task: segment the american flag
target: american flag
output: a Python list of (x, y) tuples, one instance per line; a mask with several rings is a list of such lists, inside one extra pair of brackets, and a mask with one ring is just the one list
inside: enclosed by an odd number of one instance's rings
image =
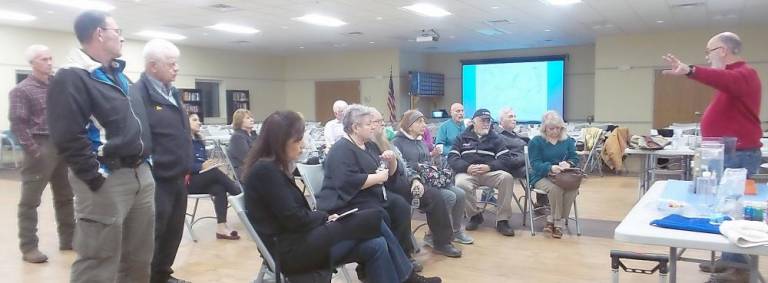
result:
[(396, 122), (396, 103), (394, 93), (393, 82), (392, 69), (390, 69), (389, 86), (387, 104), (389, 112), (390, 112), (389, 119), (392, 123)]

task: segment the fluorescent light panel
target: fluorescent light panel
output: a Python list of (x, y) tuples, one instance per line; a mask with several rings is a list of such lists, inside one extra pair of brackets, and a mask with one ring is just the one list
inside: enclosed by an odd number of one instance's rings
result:
[(143, 37), (164, 39), (171, 40), (182, 40), (187, 38), (186, 36), (178, 34), (158, 31), (146, 30), (142, 31), (134, 34)]
[(447, 16), (453, 14), (440, 7), (427, 3), (417, 3), (412, 5), (402, 7), (402, 8), (421, 15), (429, 17), (442, 17)]
[(210, 26), (208, 26), (208, 28), (221, 31), (233, 33), (246, 34), (254, 34), (260, 32), (259, 30), (251, 27), (233, 24), (225, 23), (217, 23), (217, 24)]
[(36, 17), (31, 15), (22, 13), (4, 10), (0, 10), (0, 20), (24, 21), (32, 21), (36, 19)]
[(86, 10), (91, 10), (110, 11), (116, 8), (114, 6), (105, 2), (90, 0), (39, 0), (46, 3), (57, 5), (72, 7), (81, 9)]
[(339, 19), (332, 17), (322, 15), (318, 14), (306, 14), (305, 16), (293, 18), (295, 20), (310, 24), (322, 26), (335, 27), (346, 25), (347, 23)]
[(569, 5), (579, 3), (583, 1), (581, 0), (541, 0), (544, 2), (548, 4), (558, 6)]

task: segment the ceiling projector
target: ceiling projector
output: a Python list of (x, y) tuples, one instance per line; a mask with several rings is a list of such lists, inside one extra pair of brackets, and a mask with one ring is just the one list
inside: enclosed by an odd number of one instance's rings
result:
[(420, 36), (419, 34), (416, 38), (416, 42), (435, 42), (439, 41), (440, 36), (439, 35), (434, 29), (429, 29), (431, 30), (422, 30)]

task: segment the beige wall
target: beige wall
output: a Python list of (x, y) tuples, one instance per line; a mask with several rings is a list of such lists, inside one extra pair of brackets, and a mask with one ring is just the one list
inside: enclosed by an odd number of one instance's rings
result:
[[(445, 97), (439, 98), (427, 98), (419, 104), (422, 111), (430, 111), (437, 108), (449, 108), (450, 104), (461, 101), (461, 60), (468, 59), (479, 59), (536, 56), (569, 54), (569, 59), (566, 65), (565, 116), (566, 120), (584, 120), (586, 116), (594, 113), (594, 73), (595, 51), (594, 46), (578, 46), (572, 47), (514, 50), (486, 52), (431, 54), (426, 56), (427, 71), (445, 74)], [(510, 102), (510, 106), (514, 108), (516, 102)]]
[(400, 94), (398, 86), (400, 82), (397, 76), (399, 68), (399, 51), (395, 49), (383, 49), (379, 50), (361, 51), (355, 52), (315, 53), (287, 56), (284, 60), (285, 105), (292, 110), (302, 112), (307, 120), (315, 120), (314, 97), (315, 92), (314, 87), (315, 81), (346, 80), (360, 80), (361, 94), (361, 103), (375, 107), (381, 111), (384, 116), (388, 116), (386, 100), (387, 98), (390, 67), (394, 72), (395, 93), (398, 98)]
[[(206, 79), (221, 81), (220, 111), (223, 118), (206, 120), (207, 123), (225, 123), (224, 89), (245, 89), (251, 91), (251, 109), (258, 113), (266, 113), (272, 109), (284, 107), (283, 63), (281, 57), (248, 54), (193, 47), (179, 46), (181, 50), (180, 69), (176, 84), (178, 87), (189, 88), (194, 87), (195, 79)], [(0, 26), (0, 32), (5, 40), (0, 49), (0, 93), (7, 95), (0, 102), (0, 129), (9, 129), (7, 94), (15, 84), (15, 71), (20, 70), (31, 70), (22, 56), (26, 47), (32, 44), (44, 44), (51, 48), (54, 58), (54, 63), (56, 67), (66, 63), (66, 55), (74, 48), (79, 46), (73, 34), (68, 33)], [(123, 51), (123, 59), (127, 61), (126, 74), (135, 81), (143, 69), (142, 49), (144, 42), (136, 41), (126, 41)]]
[[(675, 54), (683, 61), (690, 64), (706, 64), (704, 56), (705, 45), (710, 37), (723, 30), (692, 30), (676, 32), (603, 37), (597, 38), (595, 50), (595, 93), (594, 108), (597, 121), (617, 122), (630, 127), (633, 133), (644, 134), (651, 126), (653, 115), (653, 96), (654, 70), (664, 68), (664, 63), (660, 56), (670, 52)], [(732, 30), (740, 35), (744, 44), (743, 55), (750, 64), (758, 70), (763, 81), (763, 95), (768, 91), (764, 81), (768, 76), (768, 37), (763, 28), (741, 28)], [(768, 111), (761, 111), (761, 120), (768, 120)], [(762, 109), (768, 109), (768, 100), (762, 99)]]

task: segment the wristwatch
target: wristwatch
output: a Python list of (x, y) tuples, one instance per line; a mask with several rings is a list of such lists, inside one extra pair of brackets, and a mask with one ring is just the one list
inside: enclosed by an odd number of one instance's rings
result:
[(689, 76), (693, 75), (695, 67), (695, 65), (689, 65), (689, 70), (686, 74), (686, 76), (687, 76), (691, 77)]

